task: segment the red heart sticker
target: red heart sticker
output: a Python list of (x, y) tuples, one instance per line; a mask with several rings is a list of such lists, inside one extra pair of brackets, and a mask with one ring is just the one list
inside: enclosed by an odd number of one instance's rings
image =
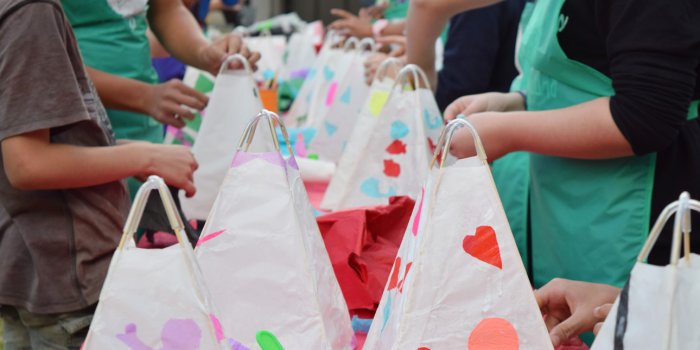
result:
[(386, 152), (393, 155), (404, 154), (406, 154), (406, 150), (407, 148), (406, 144), (399, 140), (395, 140), (387, 147)]
[(475, 235), (468, 235), (464, 237), (463, 246), (464, 251), (475, 258), (500, 269), (502, 269), (502, 262), (500, 252), (500, 250), (494, 229), (489, 226), (478, 226)]
[(401, 169), (400, 164), (397, 163), (392, 160), (384, 160), (384, 174), (388, 177), (397, 177), (401, 174)]

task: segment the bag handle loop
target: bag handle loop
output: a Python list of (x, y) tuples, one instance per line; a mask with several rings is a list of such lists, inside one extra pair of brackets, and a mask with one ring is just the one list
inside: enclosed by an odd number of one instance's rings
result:
[(361, 43), (359, 39), (355, 37), (349, 37), (345, 42), (343, 46), (343, 50), (346, 52), (350, 51), (351, 49), (358, 50), (360, 49), (360, 43)]
[(150, 176), (144, 184), (139, 189), (136, 195), (125, 224), (121, 240), (118, 247), (119, 250), (123, 250), (127, 243), (133, 240), (134, 235), (142, 218), (145, 207), (151, 191), (156, 190), (158, 191), (171, 227), (180, 245), (181, 244), (189, 244), (189, 241), (185, 238), (183, 222), (177, 211), (174, 201), (168, 188), (163, 179), (157, 176)]
[(682, 192), (678, 200), (671, 203), (664, 208), (651, 229), (649, 236), (636, 261), (642, 263), (647, 259), (658, 239), (664, 226), (675, 213), (674, 222), (672, 248), (670, 264), (676, 266), (680, 260), (681, 248), (682, 244), (684, 247), (684, 259), (689, 262), (690, 254), (691, 211), (700, 211), (700, 202), (696, 200), (692, 200), (688, 192)]
[(370, 37), (367, 37), (360, 40), (359, 45), (357, 48), (359, 52), (369, 51), (370, 52), (376, 52), (378, 48), (378, 47), (374, 39)]
[(473, 125), (463, 115), (459, 115), (456, 119), (452, 120), (448, 124), (443, 130), (438, 140), (429, 169), (433, 168), (438, 158), (440, 158), (440, 169), (444, 165), (454, 134), (459, 129), (465, 127), (469, 130), (473, 138), (474, 143), (477, 155), (484, 165), (488, 165), (486, 153), (477, 131)]
[(420, 67), (414, 64), (408, 64), (401, 69), (398, 74), (394, 86), (399, 86), (403, 87), (405, 84), (409, 83), (407, 80), (410, 74), (413, 78), (413, 83), (417, 91), (420, 86), (421, 80), (423, 84), (422, 87), (426, 89), (431, 90), (430, 83), (426, 75)]
[(250, 76), (252, 76), (252, 71), (249, 63), (245, 57), (240, 54), (234, 54), (229, 56), (228, 56), (222, 64), (219, 71), (219, 74), (221, 74), (228, 70), (229, 64), (234, 61), (239, 61), (243, 66), (245, 70), (248, 74)]
[(291, 147), (287, 130), (284, 124), (277, 114), (263, 108), (248, 124), (244, 130), (239, 145), (238, 150), (248, 151), (253, 140), (258, 124), (261, 119), (266, 119), (268, 123), (269, 129), (272, 135), (274, 145), (276, 151), (280, 151), (279, 141), (275, 129), (275, 121), (279, 126), (280, 128), (290, 155), (294, 154)]
[(398, 58), (394, 57), (389, 57), (384, 60), (379, 66), (375, 74), (374, 80), (376, 81), (384, 78), (387, 70), (391, 67), (395, 68), (396, 70), (400, 70), (402, 66), (401, 62)]

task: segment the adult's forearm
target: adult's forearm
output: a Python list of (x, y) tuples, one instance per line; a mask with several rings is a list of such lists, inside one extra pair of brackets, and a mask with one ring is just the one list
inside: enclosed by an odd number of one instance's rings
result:
[(634, 155), (630, 144), (617, 127), (610, 112), (609, 98), (600, 98), (589, 102), (566, 108), (547, 111), (493, 113), (475, 114), (473, 118), (490, 159), (495, 159), (514, 151), (525, 151), (554, 156), (582, 159), (607, 159)]
[(85, 67), (97, 90), (99, 96), (103, 104), (109, 108), (124, 110), (141, 113), (148, 113), (147, 108), (147, 99), (150, 93), (151, 85), (134, 79), (126, 78), (104, 72), (90, 67)]

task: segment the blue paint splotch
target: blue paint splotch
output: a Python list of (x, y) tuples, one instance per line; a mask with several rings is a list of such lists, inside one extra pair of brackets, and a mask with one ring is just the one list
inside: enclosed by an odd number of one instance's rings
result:
[(331, 81), (333, 78), (335, 73), (326, 65), (323, 69), (324, 77), (326, 81)]
[(391, 129), (390, 134), (392, 139), (401, 139), (407, 136), (409, 132), (409, 128), (406, 124), (399, 120), (395, 120), (391, 125)]
[(351, 100), (351, 88), (349, 87), (347, 87), (340, 97), (340, 102), (344, 104), (350, 104)]
[(329, 136), (333, 136), (337, 130), (337, 126), (327, 121), (324, 121), (324, 127), (326, 131)]
[(378, 179), (374, 178), (368, 178), (362, 182), (360, 188), (361, 192), (369, 197), (374, 198), (386, 198), (391, 197), (396, 195), (396, 190), (393, 188), (389, 188), (386, 192), (382, 193), (380, 189), (380, 184)]
[(424, 123), (427, 129), (436, 129), (440, 128), (443, 124), (443, 123), (442, 119), (438, 116), (431, 116), (428, 110), (424, 110)]

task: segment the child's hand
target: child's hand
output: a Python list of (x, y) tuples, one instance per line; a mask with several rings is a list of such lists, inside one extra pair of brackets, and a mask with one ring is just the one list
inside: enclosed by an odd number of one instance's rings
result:
[[(223, 62), (230, 56), (234, 54), (240, 54), (246, 58), (250, 66), (253, 71), (257, 70), (257, 61), (261, 58), (260, 53), (252, 51), (244, 44), (243, 39), (238, 33), (232, 33), (224, 36), (217, 39), (211, 44), (203, 48), (199, 55), (203, 68), (212, 74), (217, 75)], [(232, 61), (230, 65), (229, 69), (243, 69), (241, 63), (237, 61)]]
[(181, 128), (185, 126), (184, 120), (190, 120), (194, 118), (193, 110), (201, 110), (205, 108), (208, 102), (208, 97), (200, 92), (186, 85), (180, 80), (173, 79), (165, 83), (153, 85), (149, 88), (147, 95), (145, 96), (147, 113), (159, 122), (173, 126), (177, 128)]
[(195, 194), (196, 190), (193, 180), (193, 173), (199, 167), (193, 155), (187, 147), (178, 145), (164, 145), (145, 143), (134, 143), (135, 146), (142, 147), (141, 151), (148, 158), (142, 176), (158, 175), (163, 178), (167, 184), (184, 190), (187, 197), (191, 197)]
[(505, 93), (492, 92), (486, 93), (464, 96), (454, 101), (446, 108), (444, 116), (446, 121), (454, 119), (460, 114), (467, 116), (478, 113), (487, 112), (504, 112), (509, 111), (524, 110), (524, 102), (521, 95), (517, 93)]

